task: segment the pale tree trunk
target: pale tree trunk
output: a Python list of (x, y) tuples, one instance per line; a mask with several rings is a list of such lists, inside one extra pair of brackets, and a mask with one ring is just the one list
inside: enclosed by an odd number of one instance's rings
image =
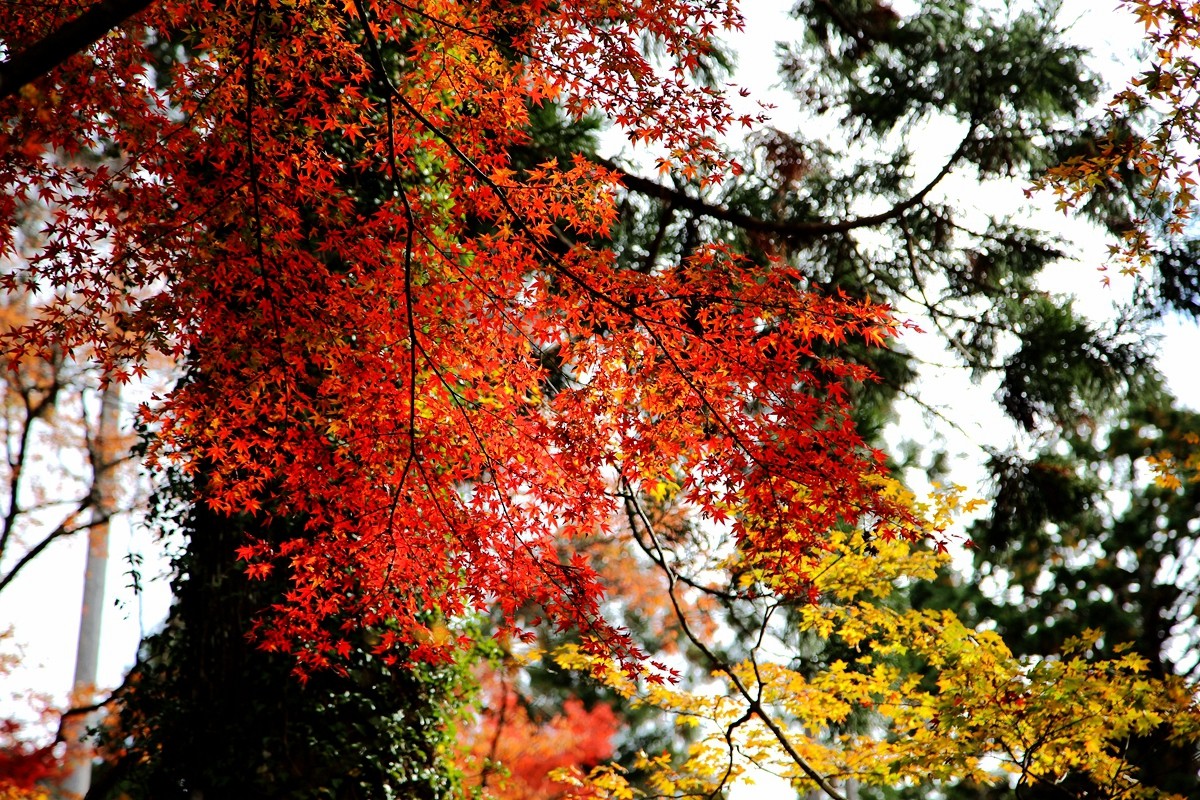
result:
[[(117, 383), (110, 383), (102, 390), (100, 414), (95, 438), (90, 447), (93, 472), (93, 522), (88, 535), (88, 547), (72, 698), (74, 705), (88, 705), (94, 701), (97, 679), (108, 560), (109, 522), (116, 509), (117, 488), (116, 465), (121, 460), (120, 391)], [(80, 715), (66, 727), (67, 763), (73, 767), (62, 786), (65, 797), (84, 797), (90, 785), (93, 753), (91, 744), (83, 740), (88, 726), (94, 722), (94, 715)]]

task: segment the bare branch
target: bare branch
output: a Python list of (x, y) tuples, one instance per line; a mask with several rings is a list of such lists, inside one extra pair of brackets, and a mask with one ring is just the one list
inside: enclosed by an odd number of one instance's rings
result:
[(66, 517), (58, 526), (24, 554), (7, 573), (0, 577), (0, 593), (4, 590), (15, 578), (21, 570), (31, 562), (54, 541), (60, 538), (107, 523), (109, 519), (108, 515), (98, 516), (86, 524), (77, 526), (70, 525), (81, 513), (94, 505), (94, 498), (90, 495), (81, 500), (75, 511)]

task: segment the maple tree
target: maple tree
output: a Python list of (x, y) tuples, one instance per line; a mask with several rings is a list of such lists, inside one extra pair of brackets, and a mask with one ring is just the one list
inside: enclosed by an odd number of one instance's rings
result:
[(1178, 300), (1186, 310), (1190, 277), (1171, 262), (1184, 254), (1169, 246), (1170, 239), (1183, 239), (1195, 207), (1198, 158), (1194, 147), (1200, 139), (1195, 53), (1200, 37), (1196, 4), (1177, 0), (1124, 0), (1119, 5), (1133, 15), (1144, 30), (1148, 53), (1141, 66), (1145, 68), (1108, 102), (1107, 133), (1086, 151), (1075, 153), (1051, 169), (1032, 188), (1052, 191), (1059, 210), (1093, 210), (1115, 195), (1132, 205), (1133, 219), (1119, 231), (1119, 241), (1109, 249), (1126, 273), (1136, 273), (1152, 265), (1161, 271), (1166, 301)]
[(601, 703), (587, 709), (578, 697), (565, 700), (560, 713), (541, 719), (525, 704), (513, 685), (515, 671), (495, 670), (484, 675), (481, 713), (468, 739), (469, 746), (458, 757), (466, 788), (481, 795), (509, 800), (533, 800), (562, 794), (562, 788), (553, 779), (554, 770), (566, 768), (588, 769), (608, 760), (614, 755), (613, 741), (619, 726), (618, 718), (610, 706)]
[[(27, 720), (9, 719), (0, 720), (0, 796), (6, 800), (47, 800), (48, 795), (37, 786), (39, 781), (58, 778), (62, 773), (61, 759), (55, 754), (53, 744), (37, 740), (37, 730), (31, 732)], [(11, 630), (0, 631), (0, 678), (7, 677), (19, 661), (19, 654), (11, 652)], [(24, 698), (23, 706), (30, 707), (29, 698)]]
[[(51, 74), (22, 87), (11, 81), (81, 28), (6, 7), (5, 119), (3, 172), (10, 222), (40, 203), (57, 209), (39, 231), (43, 245), (4, 278), (48, 297), (43, 313), (7, 337), (13, 356), (87, 345), (116, 381), (139, 375), (152, 351), (184, 361), (187, 377), (146, 416), (157, 464), (178, 463), (189, 476), (194, 573), (231, 592), (238, 559), (253, 582), (215, 630), (231, 676), (249, 664), (294, 665), (325, 698), (352, 692), (364, 662), (392, 679), (403, 662), (451, 663), (474, 639), (459, 620), (494, 608), (501, 638), (530, 639), (522, 622), (538, 615), (579, 634), (580, 648), (561, 658), (615, 682), (668, 677), (612, 619), (591, 554), (595, 538), (632, 538), (666, 579), (676, 604), (680, 584), (750, 609), (790, 608), (823, 636), (879, 641), (886, 652), (901, 624), (928, 637), (909, 643), (928, 661), (942, 660), (962, 703), (915, 690), (893, 665), (826, 678), (831, 703), (892, 706), (898, 685), (948, 721), (894, 711), (893, 724), (912, 739), (907, 755), (877, 736), (852, 740), (881, 759), (869, 776), (835, 747), (795, 753), (771, 723), (794, 716), (831, 731), (838, 712), (821, 715), (787, 696), (797, 677), (782, 666), (749, 680), (757, 662), (714, 659), (743, 706), (650, 690), (652, 704), (709, 718), (727, 734), (704, 740), (684, 767), (649, 763), (665, 793), (711, 792), (735, 772), (714, 759), (740, 745), (760, 749), (764, 725), (802, 786), (839, 773), (894, 783), (919, 774), (952, 741), (958, 756), (943, 773), (983, 778), (972, 762), (999, 746), (976, 724), (1038, 725), (1017, 685), (1044, 687), (1036, 712), (1072, 722), (1063, 742), (1081, 747), (1075, 762), (1022, 748), (1024, 781), (1051, 780), (1067, 766), (1106, 776), (1127, 774), (1108, 737), (1124, 729), (1074, 725), (1114, 706), (1141, 663), (1132, 658), (1097, 667), (1017, 664), (998, 642), (943, 616), (805, 605), (837, 589), (821, 582), (828, 560), (846, 557), (844, 529), (870, 527), (856, 575), (889, 574), (878, 554), (891, 540), (937, 536), (883, 480), (882, 456), (860, 434), (871, 370), (894, 357), (874, 349), (895, 331), (886, 307), (867, 301), (872, 283), (855, 279), (855, 230), (898, 230), (899, 248), (877, 273), (884, 294), (920, 293), (937, 320), (991, 331), (926, 293), (919, 273), (950, 262), (960, 281), (1023, 299), (1048, 251), (1002, 224), (966, 236), (989, 247), (967, 260), (924, 247), (958, 225), (931, 193), (960, 162), (998, 173), (1024, 157), (1022, 124), (1069, 112), (1087, 91), (1069, 79), (1054, 110), (983, 106), (986, 71), (974, 75), (957, 106), (934, 85), (899, 102), (946, 105), (966, 120), (968, 133), (931, 184), (884, 180), (888, 210), (854, 217), (846, 201), (775, 220), (743, 199), (757, 190), (779, 207), (811, 165), (796, 140), (771, 135), (768, 164), (712, 203), (725, 162), (711, 137), (740, 122), (695, 75), (711, 55), (710, 35), (738, 23), (731, 3), (362, 3), (258, 2), (219, 8), (175, 1), (150, 4), (134, 23), (80, 43)], [(599, 110), (627, 127), (634, 139), (661, 142), (689, 190), (634, 176), (584, 158), (521, 162), (533, 115), (553, 101), (572, 116)], [(844, 11), (816, 2), (809, 10), (838, 77), (856, 85), (864, 69), (886, 78), (892, 51), (917, 60), (938, 37), (914, 37), (883, 3)], [(1068, 413), (1080, 395), (1032, 383), (1013, 367), (1007, 407), (1023, 425)], [(665, 205), (644, 241), (613, 248), (617, 182)], [(186, 696), (183, 672), (163, 695), (129, 700), (131, 734), (154, 744), (153, 709), (185, 696), (193, 714), (245, 697)], [(913, 112), (866, 80), (854, 101), (881, 131)], [(649, 527), (671, 503), (716, 525), (712, 531), (674, 524), (669, 542)], [(1187, 713), (1187, 702), (1150, 683), (1137, 688), (1154, 714)], [(266, 662), (231, 643), (254, 618), (257, 643), (296, 660)], [(146, 3), (80, 7), (78, 19), (126, 21)], [(58, 157), (102, 147), (118, 161), (88, 169)], [(945, 75), (1012, 52), (944, 57)], [(967, 14), (934, 17), (962, 38), (979, 35)], [(611, 770), (588, 778), (594, 791), (631, 792)], [(699, 220), (742, 230), (742, 255)], [(1037, 322), (1079, 328), (1047, 304), (1033, 307)], [(1045, 31), (1025, 16), (1009, 31), (1036, 43)], [(794, 267), (807, 246), (824, 257), (821, 271)], [(862, 187), (867, 170), (841, 177), (828, 170), (828, 183)], [(646, 59), (639, 38), (659, 43), (665, 62)], [(213, 609), (200, 579), (190, 608)], [(820, 293), (813, 279), (824, 274), (841, 291)], [(713, 571), (731, 581), (717, 590), (700, 577)], [(905, 266), (917, 274), (909, 284), (887, 280)], [(999, 347), (985, 336), (971, 343), (994, 357)], [(1031, 315), (1017, 300), (997, 313)]]
[[(42, 317), (8, 335), (13, 352), (88, 344), (116, 380), (138, 373), (152, 349), (193, 358), (192, 374), (154, 411), (155, 458), (205, 464), (210, 473), (204, 500), (219, 512), (302, 516), (307, 532), (283, 542), (251, 538), (239, 551), (253, 577), (288, 568), (296, 585), (260, 634), (267, 648), (294, 649), (303, 667), (324, 667), (348, 643), (321, 623), (335, 610), (369, 624), (401, 620), (384, 645), (412, 644), (418, 658), (437, 658), (437, 647), (418, 641), (419, 615), (432, 602), (450, 616), (497, 601), (508, 610), (532, 599), (558, 624), (582, 627), (596, 647), (635, 663), (635, 648), (597, 614), (600, 588), (586, 562), (559, 559), (560, 543), (604, 525), (613, 512), (610, 469), (629, 482), (654, 482), (674, 467), (693, 473), (688, 490), (703, 511), (718, 520), (733, 497), (772, 523), (745, 543), (802, 552), (832, 526), (873, 509), (890, 518), (863, 480), (879, 463), (845, 420), (843, 380), (866, 378), (865, 370), (835, 357), (815, 357), (813, 344), (858, 335), (881, 343), (892, 325), (882, 308), (807, 291), (804, 275), (706, 247), (675, 268), (639, 273), (618, 269), (607, 251), (587, 244), (612, 221), (611, 174), (586, 160), (513, 172), (504, 153), (524, 137), (526, 99), (555, 94), (575, 114), (596, 107), (685, 157), (684, 170), (706, 169), (718, 162), (710, 136), (733, 122), (717, 96), (686, 81), (714, 31), (737, 23), (731, 6), (681, 3), (673, 14), (615, 16), (607, 5), (445, 5), (337, 8), (257, 5), (207, 17), (182, 4), (151, 7), (142, 23), (152, 31), (176, 31), (206, 57), (180, 58), (149, 76), (148, 33), (117, 31), (61, 65), (44, 89), (33, 83), (10, 102), (4, 182), (14, 188), (9, 214), (40, 195), (62, 210), (41, 231), (45, 246), (4, 279), (10, 285), (72, 286), (73, 294), (49, 299)], [(81, 170), (47, 154), (79, 151), (97, 140), (121, 149), (122, 167)], [(634, 34), (659, 38), (674, 64), (664, 75), (639, 56)], [(565, 366), (570, 390), (544, 390), (548, 353)], [(102, 86), (76, 80), (97, 65), (132, 72)], [(46, 33), (47, 20), (22, 20), (13, 52)], [(495, 40), (501, 35), (527, 62), (514, 61)], [(79, 112), (49, 115), (51, 105)]]
[[(673, 469), (695, 472), (690, 491), (711, 516), (722, 518), (735, 495), (769, 521), (755, 538), (796, 555), (821, 540), (824, 530), (873, 509), (890, 518), (864, 477), (879, 470), (879, 456), (863, 445), (843, 412), (844, 380), (867, 377), (864, 368), (813, 352), (813, 342), (861, 335), (880, 343), (891, 329), (884, 308), (811, 293), (803, 275), (705, 248), (674, 268), (639, 274), (620, 269), (604, 248), (590, 246), (612, 220), (611, 173), (586, 161), (513, 170), (505, 153), (524, 142), (528, 102), (551, 94), (575, 114), (595, 106), (628, 123), (635, 137), (660, 139), (681, 158), (684, 172), (709, 172), (721, 163), (708, 136), (733, 122), (716, 94), (687, 82), (714, 30), (737, 22), (725, 4), (680, 4), (675, 14), (623, 15), (603, 4), (566, 6), (273, 6), (262, 3), (213, 15), (184, 4), (151, 7), (136, 28), (116, 30), (6, 101), (4, 182), (14, 190), (5, 211), (14, 222), (38, 204), (55, 210), (39, 231), (41, 247), (4, 280), (48, 295), (40, 316), (7, 337), (14, 356), (87, 345), (115, 381), (139, 376), (152, 350), (188, 360), (188, 376), (145, 421), (154, 431), (154, 457), (203, 475), (197, 500), (219, 514), (257, 516), (237, 552), (252, 579), (288, 572), (286, 596), (259, 618), (259, 643), (296, 654), (301, 671), (345, 664), (355, 650), (347, 624), (381, 631), (374, 656), (442, 662), (460, 641), (435, 638), (426, 621), (430, 607), (452, 617), (497, 603), (509, 624), (518, 606), (533, 600), (560, 626), (578, 626), (590, 647), (640, 669), (637, 647), (599, 615), (600, 585), (583, 557), (561, 558), (562, 543), (608, 524), (615, 470), (624, 483), (654, 482)], [(55, 37), (54, 20), (7, 11), (20, 35), (6, 40), (13, 65)], [(676, 65), (663, 75), (639, 55), (635, 34), (658, 37)], [(99, 146), (113, 149), (120, 163), (87, 168), (61, 158)], [(551, 360), (566, 384), (553, 392), (546, 384)], [(103, 86), (85, 78), (99, 64), (114, 80)]]

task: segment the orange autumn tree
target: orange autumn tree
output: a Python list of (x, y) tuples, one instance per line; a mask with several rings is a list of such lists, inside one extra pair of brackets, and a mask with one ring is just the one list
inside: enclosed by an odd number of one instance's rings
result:
[[(1125, 203), (1130, 222), (1113, 231), (1119, 239), (1109, 250), (1125, 273), (1134, 274), (1153, 266), (1164, 271), (1172, 266), (1172, 240), (1186, 239), (1194, 213), (1197, 182), (1200, 178), (1200, 85), (1195, 51), (1200, 43), (1200, 4), (1186, 0), (1122, 0), (1117, 6), (1130, 13), (1144, 32), (1145, 54), (1138, 65), (1139, 72), (1112, 97), (1107, 107), (1107, 135), (1046, 171), (1033, 188), (1052, 191), (1058, 209), (1064, 212), (1079, 209), (1101, 219), (1107, 203)], [(1190, 280), (1186, 275), (1167, 275), (1169, 288), (1174, 281), (1180, 286), (1163, 298), (1170, 303), (1184, 299), (1177, 295)], [(1178, 306), (1187, 311), (1186, 300)]]
[[(686, 742), (665, 717), (660, 717), (651, 709), (634, 709), (618, 694), (586, 675), (574, 675), (547, 658), (531, 658), (538, 652), (551, 652), (573, 637), (542, 628), (536, 644), (492, 647), (473, 671), (480, 687), (475, 711), (460, 728), (454, 759), (467, 789), (502, 800), (559, 799), (571, 790), (555, 777), (561, 770), (586, 771), (610, 761), (626, 762), (638, 749)], [(619, 619), (656, 658), (679, 661), (682, 633), (666, 600), (661, 577), (640, 557), (623, 524), (583, 544), (604, 585)], [(701, 636), (712, 636), (721, 610), (707, 598), (695, 597), (691, 604), (698, 617), (712, 621), (697, 627)], [(660, 498), (670, 491), (667, 483), (651, 494)], [(676, 513), (676, 525), (685, 525)]]
[(481, 682), (483, 710), (457, 757), (465, 787), (470, 791), (499, 800), (535, 800), (563, 795), (564, 787), (553, 778), (555, 771), (563, 769), (589, 770), (614, 756), (614, 739), (620, 727), (618, 717), (609, 705), (597, 704), (589, 709), (577, 698), (566, 699), (560, 712), (545, 719), (531, 710), (514, 683), (517, 671), (497, 669), (483, 674)]
[[(115, 381), (137, 376), (155, 351), (187, 362), (190, 377), (147, 413), (155, 460), (206, 472), (204, 503), (219, 514), (304, 520), (303, 531), (284, 540), (251, 536), (237, 551), (252, 578), (286, 570), (291, 584), (285, 601), (260, 616), (255, 633), (264, 648), (293, 652), (301, 672), (331, 666), (350, 649), (346, 625), (388, 625), (377, 650), (437, 661), (455, 648), (454, 637), (434, 637), (423, 615), (432, 607), (449, 617), (495, 606), (510, 630), (520, 607), (532, 603), (557, 627), (578, 629), (588, 650), (640, 670), (639, 647), (600, 612), (604, 588), (571, 540), (606, 528), (617, 509), (615, 486), (649, 490), (679, 474), (697, 514), (731, 523), (746, 551), (770, 554), (797, 594), (809, 590), (802, 559), (833, 529), (871, 513), (888, 521), (904, 516), (871, 486), (882, 460), (855, 433), (845, 406), (846, 383), (870, 376), (825, 347), (855, 336), (879, 344), (893, 331), (886, 309), (816, 292), (796, 269), (737, 258), (718, 246), (703, 247), (683, 263), (642, 272), (619, 269), (604, 240), (614, 216), (612, 172), (583, 160), (514, 171), (507, 152), (525, 140), (529, 105), (554, 99), (571, 114), (604, 113), (626, 126), (633, 138), (661, 143), (682, 172), (715, 181), (726, 166), (713, 137), (738, 123), (719, 94), (694, 80), (717, 32), (740, 25), (732, 2), (617, 3), (259, 2), (213, 7), (200, 3), (109, 4), (46, 16), (24, 5), (4, 8), (3, 135), (1, 248), (12, 251), (12, 229), (35, 198), (61, 210), (39, 227), (40, 248), (2, 278), (9, 289), (29, 288), (46, 296), (43, 316), (5, 337), (11, 356), (89, 345)], [(87, 168), (63, 157), (99, 147), (116, 154), (120, 165)], [(37, 66), (66, 42), (83, 47), (41, 76)], [(89, 44), (78, 36), (103, 16), (116, 26)], [(643, 54), (646, 41), (666, 55), (652, 62)]]

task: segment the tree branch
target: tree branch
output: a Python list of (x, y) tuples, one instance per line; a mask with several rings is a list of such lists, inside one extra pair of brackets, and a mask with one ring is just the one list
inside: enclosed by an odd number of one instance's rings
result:
[(57, 527), (31, 548), (4, 574), (0, 578), (0, 593), (17, 577), (20, 571), (31, 562), (53, 542), (60, 538), (106, 523), (109, 519), (108, 515), (98, 517), (86, 524), (72, 527), (71, 523), (84, 511), (94, 506), (94, 498), (90, 495), (81, 500), (76, 510), (60, 523)]
[(127, 672), (121, 684), (110, 692), (104, 699), (89, 704), (78, 706), (74, 706), (61, 713), (59, 726), (55, 738), (56, 743), (65, 741), (68, 722), (75, 717), (88, 715), (103, 708), (116, 700), (121, 695), (128, 690), (132, 683), (132, 679), (140, 663), (140, 658)]
[[(677, 593), (677, 574), (670, 564), (650, 520), (631, 493), (625, 496), (625, 510), (635, 540), (643, 551), (665, 576), (668, 587), (668, 598), (677, 621), (684, 635), (716, 671), (723, 673), (746, 704), (746, 714), (758, 717), (791, 759), (831, 800), (848, 800), (798, 752), (785, 731), (761, 703), (761, 682), (758, 692), (752, 693), (750, 689), (738, 676), (731, 665), (721, 658), (692, 629)], [(637, 532), (640, 523), (650, 543), (644, 542)], [(733, 726), (726, 733), (731, 734)]]
[(73, 55), (82, 52), (111, 31), (151, 5), (154, 0), (101, 0), (82, 14), (0, 64), (0, 100), (15, 94), (28, 84), (46, 75)]
[(685, 209), (698, 215), (727, 222), (745, 231), (780, 235), (792, 241), (808, 241), (822, 237), (875, 226), (898, 218), (911, 209), (922, 203), (931, 191), (946, 178), (962, 157), (975, 134), (977, 123), (972, 122), (965, 136), (937, 174), (914, 194), (879, 213), (837, 221), (774, 221), (753, 216), (691, 196), (681, 189), (673, 188), (628, 172), (609, 159), (598, 157), (594, 159), (597, 163), (618, 174), (624, 187), (631, 191), (666, 202), (676, 209)]

